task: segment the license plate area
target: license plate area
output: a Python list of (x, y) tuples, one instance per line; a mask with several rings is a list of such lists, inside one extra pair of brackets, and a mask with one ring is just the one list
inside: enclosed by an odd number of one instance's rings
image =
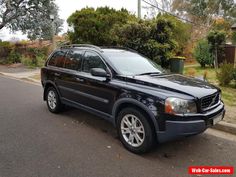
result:
[(209, 127), (210, 127), (216, 124), (223, 119), (223, 113), (221, 113), (217, 115), (212, 118), (206, 120), (206, 126)]
[(213, 118), (213, 125), (217, 124), (217, 123), (223, 119), (223, 113), (221, 113), (219, 114)]

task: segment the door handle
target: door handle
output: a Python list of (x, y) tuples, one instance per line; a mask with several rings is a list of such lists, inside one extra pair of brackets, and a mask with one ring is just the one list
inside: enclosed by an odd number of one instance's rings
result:
[(84, 82), (84, 79), (80, 78), (76, 78), (76, 80), (80, 82)]
[(59, 76), (61, 75), (58, 73), (54, 73), (54, 75), (58, 77)]

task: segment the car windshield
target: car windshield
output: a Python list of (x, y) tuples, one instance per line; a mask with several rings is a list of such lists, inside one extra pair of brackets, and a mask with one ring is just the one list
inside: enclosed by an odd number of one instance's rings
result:
[(117, 70), (123, 75), (143, 75), (148, 74), (146, 75), (153, 74), (160, 74), (164, 72), (164, 71), (160, 66), (148, 59), (143, 56), (136, 53), (124, 50), (118, 50), (106, 49), (105, 48), (104, 53)]

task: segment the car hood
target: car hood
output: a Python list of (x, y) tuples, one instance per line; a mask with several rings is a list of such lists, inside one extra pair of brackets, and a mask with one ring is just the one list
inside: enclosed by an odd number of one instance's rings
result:
[(184, 94), (192, 96), (196, 98), (200, 98), (216, 93), (219, 89), (216, 87), (204, 81), (198, 79), (177, 74), (164, 74), (162, 75), (150, 75), (136, 76), (131, 79), (134, 83), (161, 89), (167, 90)]

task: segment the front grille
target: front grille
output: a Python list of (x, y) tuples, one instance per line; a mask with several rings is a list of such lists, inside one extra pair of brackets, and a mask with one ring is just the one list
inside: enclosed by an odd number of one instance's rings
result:
[(217, 93), (203, 98), (201, 100), (201, 109), (204, 110), (205, 110), (217, 104), (218, 102), (219, 104), (219, 100), (220, 98), (219, 93)]

